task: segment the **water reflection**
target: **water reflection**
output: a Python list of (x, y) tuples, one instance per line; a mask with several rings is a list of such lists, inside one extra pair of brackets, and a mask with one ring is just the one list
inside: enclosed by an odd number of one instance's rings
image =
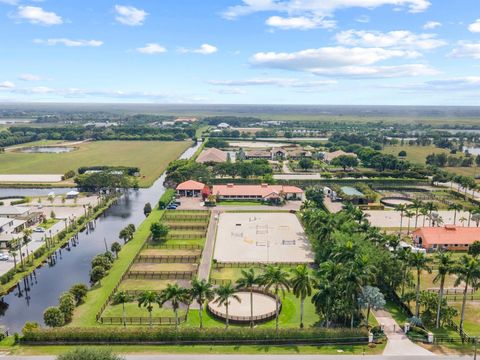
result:
[[(155, 205), (165, 190), (163, 183), (165, 178), (163, 174), (149, 189), (132, 190), (109, 209), (105, 213), (90, 224), (64, 247), (56, 251), (47, 261), (44, 265), (18, 283), (11, 292), (0, 299), (0, 324), (6, 327), (10, 333), (21, 330), (26, 321), (33, 321), (43, 324), (43, 311), (50, 306), (57, 306), (59, 296), (76, 283), (89, 283), (90, 260), (99, 253), (105, 251), (105, 241), (110, 248), (111, 243), (118, 241), (118, 234), (122, 228), (131, 223), (137, 226), (144, 220), (143, 208), (146, 202)], [(17, 195), (28, 196), (42, 195), (45, 190), (47, 195), (52, 189), (0, 189), (0, 197)], [(180, 158), (189, 158), (194, 154), (199, 145), (188, 149)], [(54, 189), (55, 193), (67, 192), (72, 189)]]

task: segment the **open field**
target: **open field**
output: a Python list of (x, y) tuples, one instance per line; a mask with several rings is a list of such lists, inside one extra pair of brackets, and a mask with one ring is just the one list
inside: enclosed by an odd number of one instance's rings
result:
[(398, 153), (403, 150), (407, 152), (406, 160), (411, 161), (409, 162), (425, 165), (425, 160), (427, 156), (433, 153), (444, 153), (449, 154), (449, 150), (438, 148), (434, 146), (413, 146), (405, 145), (403, 146), (386, 146), (382, 151), (383, 153), (398, 156)]
[[(82, 166), (104, 165), (119, 166), (135, 166), (140, 168), (141, 174), (139, 185), (143, 187), (148, 187), (160, 176), (170, 161), (174, 160), (192, 144), (188, 141), (180, 142), (136, 141), (100, 141), (98, 142), (88, 142), (75, 145), (76, 150), (68, 153), (51, 154), (35, 153), (7, 152), (1, 156), (0, 174), (63, 174), (69, 170), (76, 170)], [(32, 144), (23, 144), (26, 148)]]
[(313, 262), (313, 256), (308, 240), (296, 215), (288, 213), (224, 213), (220, 215), (214, 257), (218, 262), (278, 262), (282, 263), (295, 262)]

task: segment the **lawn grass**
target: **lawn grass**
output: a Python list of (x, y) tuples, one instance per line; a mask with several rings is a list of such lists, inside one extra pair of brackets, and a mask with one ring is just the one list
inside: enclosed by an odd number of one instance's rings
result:
[(59, 220), (49, 218), (51, 219), (46, 220), (46, 221), (39, 224), (39, 227), (41, 227), (47, 230), (57, 223)]
[[(468, 335), (473, 336), (480, 336), (480, 303), (478, 302), (467, 301), (465, 309), (464, 326), (464, 330)], [(458, 311), (458, 315), (454, 321), (458, 324), (460, 323), (461, 301), (459, 301), (454, 303), (449, 301), (449, 305), (455, 307)]]
[[(300, 299), (296, 298), (291, 292), (286, 292), (285, 297), (281, 297), (282, 307), (279, 317), (279, 324), (280, 328), (298, 328), (300, 320)], [(318, 320), (318, 316), (315, 311), (315, 307), (311, 302), (311, 298), (306, 298), (305, 303), (304, 324), (306, 328), (314, 326)], [(214, 318), (205, 309), (203, 312), (203, 317), (204, 327), (224, 327), (225, 323)], [(199, 314), (198, 310), (190, 310), (188, 316), (187, 323), (180, 325), (184, 327), (199, 327)], [(259, 324), (255, 327), (260, 328), (275, 328), (275, 318), (265, 323)], [(230, 327), (248, 327), (250, 324), (241, 325), (231, 324)]]
[[(228, 354), (287, 355), (293, 356), (298, 355), (320, 354), (327, 355), (377, 355), (382, 353), (386, 344), (380, 344), (373, 348), (362, 345), (327, 345), (321, 346), (289, 345), (285, 346), (263, 345), (230, 345), (226, 346), (204, 345), (119, 345), (103, 346), (107, 347), (116, 353), (125, 354), (210, 354)], [(6, 351), (14, 355), (60, 355), (75, 348), (75, 346), (59, 345), (41, 346), (5, 345), (0, 347), (0, 350)], [(102, 346), (94, 345), (96, 346), (84, 346), (82, 347), (101, 348)]]
[(154, 209), (150, 215), (146, 219), (138, 228), (134, 235), (133, 239), (123, 246), (119, 254), (119, 258), (115, 261), (107, 276), (102, 280), (100, 285), (96, 285), (88, 294), (85, 302), (76, 309), (70, 326), (76, 326), (80, 327), (97, 325), (96, 320), (96, 315), (100, 308), (104, 304), (135, 256), (141, 249), (144, 243), (150, 234), (150, 225), (155, 222), (159, 221), (164, 211), (162, 210)]
[[(139, 307), (137, 302), (133, 302), (125, 304), (126, 317), (148, 317), (149, 313), (145, 307)], [(114, 305), (110, 304), (106, 308), (102, 314), (102, 317), (122, 317), (123, 312), (123, 308), (121, 304)], [(152, 317), (175, 317), (174, 311), (170, 308), (161, 308), (157, 305), (153, 305)], [(184, 315), (186, 311), (179, 309), (179, 316)]]
[(390, 154), (397, 157), (399, 152), (403, 150), (407, 152), (406, 160), (407, 160), (413, 163), (425, 165), (425, 161), (427, 156), (433, 153), (439, 154), (444, 153), (449, 154), (449, 151), (444, 149), (438, 148), (432, 145), (426, 146), (413, 146), (405, 145), (403, 146), (397, 145), (393, 146), (385, 146), (382, 152), (386, 154)]
[(393, 302), (389, 300), (386, 301), (385, 310), (387, 311), (391, 314), (394, 319), (400, 326), (404, 324), (407, 320), (408, 316), (404, 313), (400, 307)]
[(173, 283), (173, 280), (163, 280), (141, 279), (124, 279), (120, 285), (119, 290), (153, 290), (151, 291), (158, 290), (162, 290), (166, 288), (168, 283)]
[[(24, 153), (11, 151), (2, 154), (2, 165), (0, 169), (0, 174), (63, 174), (69, 170), (76, 170), (82, 166), (104, 165), (119, 166), (131, 166), (140, 168), (141, 176), (138, 184), (143, 187), (148, 187), (158, 178), (165, 169), (168, 163), (178, 158), (178, 156), (192, 144), (190, 141), (176, 142), (144, 141), (99, 141), (97, 142), (88, 142), (76, 145), (77, 150), (68, 153), (54, 154)], [(32, 144), (24, 144), (29, 147)]]
[(195, 265), (186, 263), (136, 263), (132, 265), (130, 271), (142, 271), (165, 272), (177, 272), (175, 271), (182, 272), (194, 271), (198, 268)]

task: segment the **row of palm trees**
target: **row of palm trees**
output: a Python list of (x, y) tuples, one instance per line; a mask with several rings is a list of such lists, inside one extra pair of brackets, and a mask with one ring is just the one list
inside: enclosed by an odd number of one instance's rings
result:
[(467, 296), (470, 289), (478, 289), (480, 286), (480, 242), (470, 248), (474, 250), (464, 255), (457, 260), (453, 258), (451, 253), (444, 251), (440, 251), (435, 254), (433, 258), (419, 252), (414, 253), (406, 251), (405, 257), (406, 269), (414, 269), (416, 272), (416, 281), (415, 298), (416, 302), (415, 311), (415, 316), (418, 317), (420, 305), (419, 300), (421, 281), (421, 274), (425, 271), (431, 273), (434, 266), (437, 271), (437, 273), (433, 280), (435, 284), (439, 283), (438, 301), (435, 326), (439, 329), (444, 293), (445, 281), (448, 275), (456, 275), (454, 286), (463, 286), (463, 295), (459, 328), (463, 332)]
[[(23, 229), (23, 236), (19, 238), (12, 240), (9, 244), (9, 255), (13, 256), (14, 262), (14, 268), (18, 267), (17, 266), (17, 257), (19, 254), (20, 258), (21, 267), (23, 268), (25, 262), (27, 262), (30, 255), (28, 245), (32, 240), (32, 235), (33, 231), (29, 228)], [(24, 246), (26, 249), (26, 260), (23, 256), (24, 254), (22, 250)]]
[[(226, 316), (225, 321), (225, 329), (229, 328), (229, 307), (232, 301), (241, 301), (237, 294), (238, 290), (246, 290), (250, 292), (250, 312), (251, 318), (250, 327), (254, 327), (254, 290), (261, 289), (274, 294), (276, 300), (275, 319), (277, 332), (279, 328), (279, 315), (280, 295), (285, 296), (286, 292), (291, 290), (296, 297), (300, 299), (300, 327), (304, 328), (304, 304), (307, 297), (311, 296), (315, 281), (307, 265), (299, 265), (290, 272), (279, 266), (268, 265), (262, 274), (257, 274), (253, 268), (246, 269), (241, 271), (241, 276), (236, 282), (235, 286), (228, 282), (217, 287), (205, 280), (196, 279), (191, 282), (191, 287), (187, 289), (176, 284), (168, 284), (166, 288), (160, 292), (150, 291), (144, 291), (137, 297), (138, 306), (146, 308), (149, 314), (149, 325), (153, 325), (152, 313), (155, 305), (162, 307), (168, 302), (175, 313), (175, 327), (178, 331), (179, 321), (178, 311), (182, 304), (189, 306), (193, 301), (197, 303), (199, 310), (199, 327), (203, 329), (203, 312), (205, 304), (213, 300), (218, 304), (225, 307)], [(122, 322), (126, 326), (126, 313), (125, 304), (135, 300), (128, 292), (120, 291), (113, 296), (113, 303), (122, 304), (123, 309)]]
[[(428, 219), (430, 228), (435, 225), (439, 226), (443, 223), (443, 219), (438, 214), (433, 212), (438, 211), (438, 206), (433, 202), (424, 202), (417, 199), (413, 199), (411, 204), (407, 205), (405, 204), (400, 204), (396, 206), (395, 210), (400, 212), (400, 228), (399, 233), (401, 234), (403, 226), (403, 221), (405, 217), (408, 218), (407, 234), (410, 234), (411, 222), (411, 218), (415, 219), (414, 227), (417, 228), (418, 224), (418, 220), (420, 216), (423, 216), (423, 220), (422, 227), (425, 227), (426, 220)], [(467, 222), (469, 227), (472, 219), (476, 222), (477, 228), (480, 224), (480, 207), (470, 208), (465, 208), (460, 204), (456, 203), (452, 203), (448, 206), (448, 210), (454, 211), (454, 217), (453, 222), (455, 226), (457, 222), (457, 214), (464, 210), (469, 213), (469, 218), (462, 217), (459, 219), (463, 226)]]

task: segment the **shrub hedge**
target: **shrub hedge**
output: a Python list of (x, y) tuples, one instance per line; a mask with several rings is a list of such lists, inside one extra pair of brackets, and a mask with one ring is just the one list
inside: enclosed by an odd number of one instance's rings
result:
[(260, 329), (234, 328), (227, 330), (220, 328), (204, 329), (200, 332), (198, 328), (182, 328), (177, 331), (173, 328), (155, 328), (139, 327), (117, 328), (84, 328), (65, 327), (49, 329), (30, 329), (25, 332), (20, 342), (27, 343), (147, 343), (174, 343), (178, 342), (195, 343), (239, 343), (243, 342), (262, 343), (290, 343), (295, 342), (300, 343), (304, 342), (313, 343), (368, 343), (368, 334), (366, 330), (334, 329), (280, 329), (277, 334), (275, 329)]

